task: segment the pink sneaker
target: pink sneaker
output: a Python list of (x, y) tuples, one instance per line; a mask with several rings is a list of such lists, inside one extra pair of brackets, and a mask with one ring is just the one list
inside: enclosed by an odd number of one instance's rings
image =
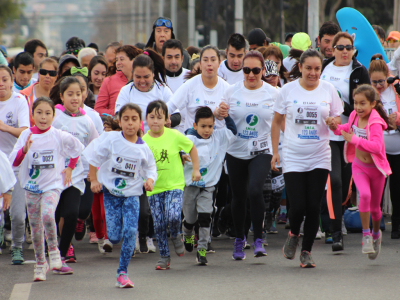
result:
[(54, 272), (52, 273), (62, 275), (73, 274), (73, 269), (66, 264), (65, 258), (61, 258), (62, 262), (62, 266), (60, 269), (56, 269), (52, 271)]
[(120, 288), (133, 288), (134, 286), (134, 285), (130, 280), (128, 277), (128, 273), (127, 275), (126, 272), (121, 272), (116, 275), (117, 279), (116, 286)]
[(89, 243), (98, 243), (98, 238), (96, 236), (95, 232), (89, 232)]

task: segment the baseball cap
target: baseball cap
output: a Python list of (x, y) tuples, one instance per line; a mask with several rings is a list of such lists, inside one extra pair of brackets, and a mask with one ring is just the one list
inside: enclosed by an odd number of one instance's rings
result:
[(392, 40), (399, 41), (400, 39), (400, 32), (398, 31), (391, 31), (388, 36), (387, 39), (387, 41)]
[(262, 45), (265, 40), (269, 43), (271, 42), (271, 39), (267, 37), (264, 31), (260, 28), (255, 28), (250, 31), (247, 37), (248, 41), (250, 45), (255, 44), (257, 44)]
[(265, 60), (265, 68), (266, 66), (265, 76), (267, 77), (271, 75), (275, 75), (277, 76), (279, 75), (279, 71), (277, 66), (275, 62), (271, 60)]
[(304, 51), (308, 49), (311, 45), (311, 41), (309, 36), (308, 34), (303, 32), (299, 32), (294, 35), (292, 39), (291, 45), (293, 49), (296, 49)]

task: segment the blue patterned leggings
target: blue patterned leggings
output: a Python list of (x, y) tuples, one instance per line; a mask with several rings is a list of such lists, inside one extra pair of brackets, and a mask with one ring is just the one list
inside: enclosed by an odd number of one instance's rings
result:
[(154, 224), (154, 228), (161, 257), (170, 257), (169, 246), (168, 248), (167, 226), (170, 230), (171, 237), (176, 237), (180, 232), (181, 221), (182, 203), (183, 191), (178, 189), (175, 190), (167, 191), (157, 194), (155, 194), (149, 197), (149, 202), (152, 213)]
[(103, 188), (104, 202), (107, 230), (107, 235), (112, 244), (116, 244), (120, 242), (123, 236), (123, 242), (121, 248), (119, 267), (117, 273), (124, 271), (127, 273), (127, 269), (131, 258), (134, 252), (137, 228), (140, 207), (139, 198), (138, 196), (126, 197), (117, 197), (113, 195), (105, 188)]

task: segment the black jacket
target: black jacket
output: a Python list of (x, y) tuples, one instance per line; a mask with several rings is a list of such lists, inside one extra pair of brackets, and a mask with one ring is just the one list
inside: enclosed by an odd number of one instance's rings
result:
[[(344, 110), (343, 115), (348, 116), (354, 109), (354, 105), (353, 92), (358, 85), (365, 84), (370, 84), (370, 78), (367, 69), (359, 62), (357, 60), (355, 56), (353, 56), (352, 63), (352, 71), (349, 80), (349, 99), (350, 105), (343, 101), (344, 106)], [(327, 65), (335, 60), (335, 57), (331, 57), (331, 58), (324, 61), (323, 64), (321, 74)]]

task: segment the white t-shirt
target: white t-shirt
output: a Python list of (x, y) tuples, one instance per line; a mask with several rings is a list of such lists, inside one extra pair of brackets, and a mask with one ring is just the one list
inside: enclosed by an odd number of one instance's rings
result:
[(84, 104), (84, 108), (83, 108), (86, 113), (90, 118), (93, 122), (98, 133), (100, 135), (103, 133), (104, 129), (103, 123), (100, 116), (98, 112), (91, 108), (85, 105)]
[[(7, 156), (4, 152), (0, 151), (0, 195), (7, 192), (15, 185), (16, 181), (17, 181), (12, 168), (12, 164), (10, 164), (10, 162)], [(0, 196), (0, 207), (2, 204), (2, 199)], [(0, 222), (2, 218), (2, 216), (1, 215), (0, 218)]]
[(186, 186), (195, 186), (203, 188), (206, 187), (211, 187), (216, 185), (220, 179), (223, 165), (228, 147), (236, 140), (236, 136), (227, 128), (225, 127), (220, 129), (214, 130), (210, 138), (206, 139), (199, 138), (193, 135), (187, 135), (186, 137), (191, 140), (196, 147), (199, 158), (199, 167), (201, 178), (198, 182), (193, 182), (192, 179), (193, 166), (191, 161), (185, 164), (184, 169), (185, 182)]
[(250, 159), (259, 154), (272, 154), (271, 131), (271, 126), (274, 113), (273, 106), (279, 92), (277, 89), (262, 81), (263, 85), (259, 88), (255, 90), (249, 90), (244, 85), (244, 80), (229, 87), (225, 92), (222, 101), (229, 105), (229, 114), (235, 122), (237, 129), (237, 138), (233, 144), (228, 148), (228, 153), (233, 156), (240, 159)]
[[(229, 84), (218, 76), (218, 83), (214, 88), (210, 89), (204, 86), (201, 75), (198, 75), (186, 81), (173, 95), (167, 104), (169, 111), (174, 111), (177, 109), (181, 110), (186, 108), (186, 117), (184, 130), (192, 127), (193, 125), (197, 108), (204, 106), (208, 106), (214, 112), (215, 108), (219, 105), (225, 91), (229, 86)], [(215, 123), (217, 129), (221, 128), (225, 126), (225, 121), (216, 120)]]
[(331, 150), (329, 144), (329, 128), (325, 123), (325, 119), (330, 116), (335, 117), (340, 116), (343, 111), (342, 103), (334, 86), (328, 82), (320, 80), (317, 88), (309, 92), (300, 86), (299, 79), (287, 84), (281, 89), (274, 107), (274, 111), (278, 113), (286, 116), (284, 138), (282, 151), (283, 159), (283, 172), (306, 172), (318, 168), (331, 170)]
[[(95, 139), (99, 136), (93, 122), (88, 115), (86, 115), (75, 117), (69, 116), (57, 108), (55, 116), (52, 126), (56, 128), (69, 133), (76, 138), (86, 147), (91, 141)], [(83, 164), (81, 157), (80, 157), (75, 168), (72, 173), (72, 184), (82, 192), (83, 195), (85, 186), (83, 179), (86, 178), (89, 170), (88, 164)], [(64, 167), (67, 167), (69, 163), (70, 157), (68, 157), (65, 161)]]
[[(394, 155), (400, 155), (400, 132), (396, 129), (397, 130), (392, 130), (388, 132), (384, 130), (384, 134), (385, 148), (387, 154)], [(384, 92), (380, 94), (383, 105), (386, 111), (388, 116), (393, 113), (398, 111), (395, 93), (392, 85), (389, 85)]]
[(123, 137), (122, 132), (111, 131), (103, 133), (100, 137), (89, 144), (87, 148), (83, 151), (83, 155), (92, 166), (100, 167), (97, 173), (97, 180), (106, 187), (112, 195), (119, 197), (124, 197), (139, 196), (143, 194), (143, 179), (152, 178), (155, 182), (157, 178), (157, 168), (153, 154), (147, 144), (140, 139), (134, 144), (128, 141)]
[(289, 57), (284, 58), (282, 62), (284, 66), (288, 72), (292, 72), (291, 71), (293, 67), (297, 62), (297, 60), (288, 56)]
[[(188, 69), (182, 68), (182, 72), (179, 76), (175, 77), (172, 77), (166, 76), (166, 81), (172, 92), (173, 94), (183, 83), (187, 80), (183, 78), (190, 72)], [(179, 125), (174, 128), (184, 134), (185, 121), (186, 109), (181, 109), (183, 110), (179, 110), (181, 117), (181, 121)]]
[(155, 81), (153, 88), (147, 92), (142, 92), (135, 88), (134, 83), (132, 82), (122, 87), (116, 101), (115, 106), (115, 114), (122, 108), (122, 106), (128, 103), (132, 103), (136, 104), (141, 108), (142, 112), (142, 119), (144, 124), (145, 134), (149, 129), (146, 119), (146, 113), (147, 107), (149, 103), (155, 100), (161, 100), (167, 103), (170, 99), (172, 95), (172, 92), (170, 88)]
[[(29, 150), (25, 156), (20, 166), (19, 177), (20, 183), (22, 188), (29, 192), (41, 194), (49, 190), (57, 190), (61, 191), (66, 188), (64, 185), (64, 176), (62, 172), (65, 168), (65, 161), (67, 157), (78, 157), (84, 149), (83, 145), (79, 140), (68, 133), (52, 127), (47, 132), (40, 134), (32, 134), (31, 139), (33, 142)], [(10, 161), (14, 162), (18, 152), (25, 144), (31, 132), (29, 129), (22, 132), (10, 156)]]
[(218, 71), (218, 76), (219, 76), (223, 79), (229, 84), (232, 85), (240, 81), (242, 81), (244, 80), (244, 76), (243, 71), (241, 68), (239, 71), (234, 71), (230, 70), (227, 66), (227, 59), (220, 64)]
[[(350, 89), (349, 83), (350, 77), (352, 70), (352, 66), (351, 62), (348, 66), (335, 66), (333, 61), (327, 65), (323, 71), (321, 75), (321, 79), (329, 82), (333, 84), (337, 91), (340, 99), (350, 105), (349, 97)], [(336, 135), (330, 130), (330, 140), (335, 141), (344, 141), (344, 138), (340, 135)], [(348, 123), (348, 117), (341, 114), (341, 124)]]
[[(29, 128), (30, 126), (29, 107), (26, 98), (20, 94), (12, 91), (11, 97), (5, 101), (0, 101), (0, 120), (6, 125), (16, 128), (26, 127)], [(14, 146), (17, 141), (16, 137), (9, 133), (0, 131), (0, 150), (9, 156), (12, 151)]]

